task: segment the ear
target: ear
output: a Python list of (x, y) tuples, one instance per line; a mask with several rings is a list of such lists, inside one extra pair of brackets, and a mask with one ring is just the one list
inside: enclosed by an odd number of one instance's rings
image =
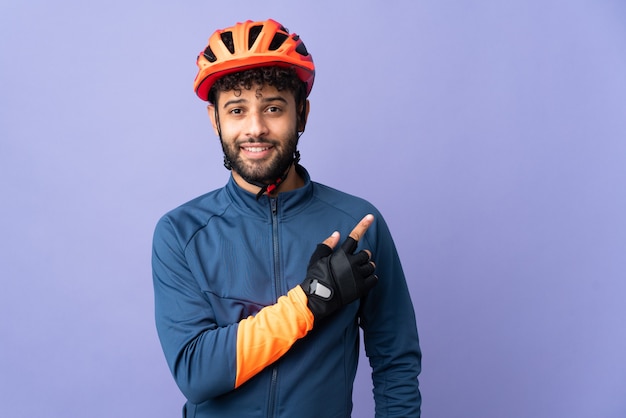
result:
[(215, 106), (213, 104), (209, 104), (207, 107), (208, 114), (210, 118), (213, 129), (216, 135), (216, 136), (220, 137), (219, 132), (218, 125), (215, 112), (216, 112)]
[[(310, 103), (308, 99), (306, 99), (304, 104), (305, 108), (304, 112), (303, 112), (299, 109), (300, 111), (298, 115), (298, 126), (297, 128), (298, 132), (304, 132), (310, 109)], [(300, 119), (304, 118), (304, 120)]]

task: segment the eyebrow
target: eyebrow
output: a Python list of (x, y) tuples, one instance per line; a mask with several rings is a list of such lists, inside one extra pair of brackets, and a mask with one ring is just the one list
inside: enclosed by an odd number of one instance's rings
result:
[(286, 99), (284, 97), (280, 96), (275, 96), (271, 97), (263, 98), (262, 101), (267, 103), (268, 102), (279, 101), (285, 104), (287, 104), (288, 103)]
[[(263, 97), (261, 100), (262, 102), (267, 103), (277, 101), (287, 104), (288, 102), (284, 97), (280, 96), (272, 96), (268, 97)], [(248, 100), (246, 100), (242, 98), (238, 98), (240, 99), (235, 99), (229, 100), (224, 103), (222, 107), (224, 109), (228, 106), (244, 103)]]

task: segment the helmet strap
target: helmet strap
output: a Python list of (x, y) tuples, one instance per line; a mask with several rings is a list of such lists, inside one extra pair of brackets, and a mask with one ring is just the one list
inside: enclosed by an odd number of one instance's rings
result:
[[(223, 142), (222, 137), (221, 126), (220, 122), (219, 115), (217, 108), (214, 108), (214, 115), (217, 133), (219, 139), (222, 146), (223, 148)], [(232, 164), (228, 157), (224, 154), (223, 159), (223, 163), (224, 167), (228, 170), (232, 170)]]
[(261, 188), (260, 189), (256, 196), (256, 200), (258, 200), (267, 192), (268, 195), (272, 193), (277, 190), (287, 177), (290, 171), (291, 166), (297, 164), (300, 159), (300, 155), (299, 151), (295, 150), (292, 162), (290, 163), (288, 167), (282, 175), (277, 179), (273, 182), (269, 184), (263, 184), (255, 182), (251, 183), (257, 186)]

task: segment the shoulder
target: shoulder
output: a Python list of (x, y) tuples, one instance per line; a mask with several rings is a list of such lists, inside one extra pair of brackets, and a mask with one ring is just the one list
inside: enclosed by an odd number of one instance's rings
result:
[(155, 228), (155, 239), (164, 235), (175, 235), (177, 240), (181, 241), (183, 245), (193, 237), (197, 231), (205, 227), (213, 217), (219, 216), (225, 212), (230, 205), (230, 201), (224, 192), (224, 188), (220, 188), (197, 197), (165, 213), (158, 221)]
[(370, 214), (374, 215), (375, 220), (373, 225), (369, 228), (363, 240), (366, 247), (372, 250), (376, 250), (380, 247), (385, 248), (395, 248), (389, 227), (383, 215), (376, 206), (364, 198), (341, 191), (323, 184), (313, 182), (314, 188), (314, 196), (318, 203), (328, 208), (323, 212), (326, 216), (342, 214), (344, 219), (347, 223), (343, 225), (344, 229), (342, 234), (347, 234), (365, 215)]
[(371, 203), (365, 199), (339, 190), (323, 184), (315, 182), (313, 182), (313, 192), (314, 198), (321, 202), (343, 211), (350, 213), (355, 213), (359, 216), (363, 216), (368, 213), (372, 213), (375, 215), (379, 215), (378, 209)]

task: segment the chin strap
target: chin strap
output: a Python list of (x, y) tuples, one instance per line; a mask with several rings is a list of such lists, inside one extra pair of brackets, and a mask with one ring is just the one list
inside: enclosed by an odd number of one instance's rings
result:
[(264, 185), (262, 186), (256, 196), (256, 200), (259, 200), (266, 192), (270, 194), (277, 189), (280, 184), (284, 181), (288, 174), (289, 170), (289, 168), (283, 175), (274, 182), (270, 184)]
[(277, 179), (273, 182), (269, 184), (252, 183), (261, 188), (256, 196), (256, 200), (259, 200), (265, 193), (270, 194), (274, 192), (284, 181), (287, 177), (289, 173), (291, 166), (298, 163), (300, 159), (300, 153), (296, 150), (294, 153), (294, 157), (292, 161), (289, 165), (286, 171)]

